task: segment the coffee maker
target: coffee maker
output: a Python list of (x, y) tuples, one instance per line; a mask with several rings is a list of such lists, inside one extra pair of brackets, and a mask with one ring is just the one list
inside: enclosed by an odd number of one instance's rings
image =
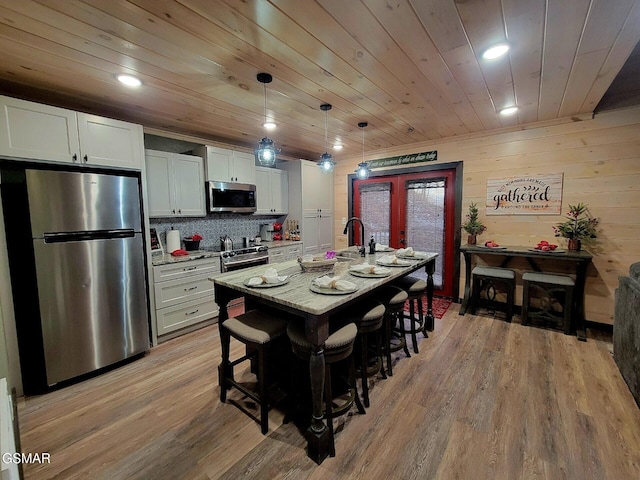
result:
[(273, 224), (262, 224), (260, 228), (260, 236), (262, 241), (273, 241)]

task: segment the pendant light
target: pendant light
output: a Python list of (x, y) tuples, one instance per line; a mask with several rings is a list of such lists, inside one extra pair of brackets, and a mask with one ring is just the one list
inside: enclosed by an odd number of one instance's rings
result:
[(362, 162), (359, 163), (356, 172), (358, 178), (363, 180), (369, 178), (371, 171), (369, 167), (367, 162), (364, 161), (364, 128), (368, 126), (368, 122), (361, 122), (357, 124), (362, 131)]
[[(265, 132), (265, 136), (258, 143), (258, 149), (254, 150), (255, 157), (259, 164), (263, 166), (272, 167), (276, 165), (276, 155), (282, 150), (274, 148), (274, 141), (268, 137)], [(268, 123), (272, 129), (276, 125), (268, 121), (267, 116), (267, 103), (266, 84), (272, 82), (272, 75), (265, 73), (259, 73), (256, 79), (264, 85), (264, 102), (265, 122), (263, 125), (266, 131)]]
[(325, 152), (321, 156), (318, 165), (323, 173), (328, 174), (333, 172), (335, 164), (332, 159), (332, 155), (327, 152), (327, 118), (328, 114), (327, 113), (333, 106), (329, 104), (322, 104), (320, 107), (321, 110), (325, 112)]

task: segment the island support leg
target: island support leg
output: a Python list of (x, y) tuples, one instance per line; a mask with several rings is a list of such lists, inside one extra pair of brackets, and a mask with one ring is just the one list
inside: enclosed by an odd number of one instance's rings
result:
[(433, 303), (434, 283), (433, 276), (435, 269), (435, 258), (425, 265), (425, 270), (427, 274), (427, 287), (426, 291), (427, 295), (427, 311), (425, 321), (425, 330), (432, 331), (434, 330), (434, 319), (432, 307)]
[(329, 430), (325, 424), (324, 419), (323, 397), (325, 369), (324, 350), (320, 349), (312, 354), (309, 362), (311, 384), (312, 402), (312, 417), (311, 424), (307, 432), (308, 452), (308, 456), (318, 464), (321, 464), (326, 457), (330, 454), (332, 444)]

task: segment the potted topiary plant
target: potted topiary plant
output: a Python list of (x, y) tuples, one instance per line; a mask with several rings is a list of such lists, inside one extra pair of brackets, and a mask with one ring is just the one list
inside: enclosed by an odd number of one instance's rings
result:
[(596, 227), (598, 224), (598, 219), (590, 216), (586, 205), (581, 202), (576, 205), (569, 205), (569, 211), (565, 217), (566, 221), (553, 226), (556, 237), (563, 237), (568, 239), (568, 249), (578, 251), (581, 249), (581, 241), (587, 239), (596, 238)]
[(466, 216), (466, 220), (461, 227), (469, 234), (468, 239), (468, 244), (475, 245), (477, 240), (477, 235), (481, 234), (486, 230), (486, 226), (484, 226), (478, 217), (478, 209), (476, 203), (472, 202), (469, 207), (469, 212)]

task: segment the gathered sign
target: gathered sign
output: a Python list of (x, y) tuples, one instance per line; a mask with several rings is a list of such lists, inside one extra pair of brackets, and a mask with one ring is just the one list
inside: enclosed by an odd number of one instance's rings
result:
[(563, 173), (523, 176), (487, 180), (486, 215), (559, 215), (561, 211), (563, 178)]
[(437, 160), (437, 151), (431, 151), (427, 152), (423, 152), (409, 155), (404, 155), (382, 159), (372, 160), (368, 162), (367, 161), (369, 168), (376, 168), (409, 164), (415, 163), (435, 161)]

